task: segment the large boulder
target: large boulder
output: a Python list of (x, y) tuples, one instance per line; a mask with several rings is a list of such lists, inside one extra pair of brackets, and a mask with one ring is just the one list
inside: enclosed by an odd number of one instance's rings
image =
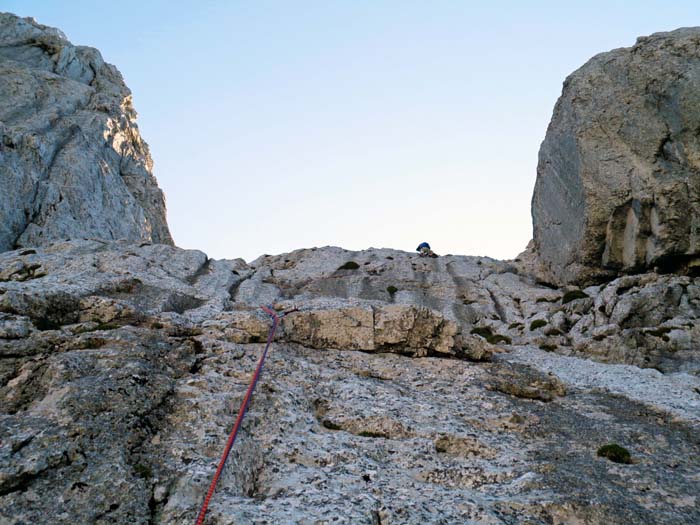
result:
[(164, 197), (152, 173), (152, 162), (147, 145), (139, 135), (130, 92), (116, 68), (104, 62), (99, 52), (92, 48), (72, 45), (59, 30), (41, 25), (30, 19), (0, 12), (0, 251), (31, 245), (44, 245), (53, 241), (80, 238), (121, 239), (169, 244), (173, 242), (166, 222)]
[(700, 261), (700, 28), (686, 28), (639, 38), (634, 47), (617, 49), (597, 55), (567, 78), (540, 151), (536, 182), (532, 203), (535, 249), (551, 281), (558, 283), (590, 283), (622, 273), (642, 271), (656, 267), (664, 271), (695, 272)]

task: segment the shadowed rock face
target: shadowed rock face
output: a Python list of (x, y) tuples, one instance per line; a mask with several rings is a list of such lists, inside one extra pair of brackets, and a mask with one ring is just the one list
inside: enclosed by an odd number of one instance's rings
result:
[(639, 38), (635, 46), (599, 54), (567, 78), (540, 151), (536, 183), (532, 203), (535, 248), (552, 282), (588, 284), (624, 272), (637, 272), (656, 267), (671, 271), (696, 273), (700, 259), (700, 28), (689, 28)]
[(8, 14), (0, 13), (0, 171), (2, 175), (2, 190), (0, 194), (0, 252), (22, 246), (40, 246), (54, 241), (78, 238), (121, 239), (172, 244), (165, 216), (165, 199), (152, 174), (152, 163), (147, 145), (139, 135), (130, 92), (116, 68), (104, 62), (99, 52), (92, 48), (72, 45), (60, 31)]

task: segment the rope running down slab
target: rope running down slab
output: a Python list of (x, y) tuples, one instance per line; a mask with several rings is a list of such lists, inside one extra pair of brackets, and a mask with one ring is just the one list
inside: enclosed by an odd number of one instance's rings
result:
[(229, 436), (223, 453), (195, 523), (197, 525), (202, 525), (210, 502), (221, 474), (229, 455), (246, 412), (254, 390), (261, 374), (262, 369), (267, 353), (275, 334), (279, 322), (279, 318), (276, 312), (270, 308), (261, 305), (261, 307), (272, 319), (272, 324), (268, 334), (267, 343), (259, 361), (238, 413), (237, 419)]

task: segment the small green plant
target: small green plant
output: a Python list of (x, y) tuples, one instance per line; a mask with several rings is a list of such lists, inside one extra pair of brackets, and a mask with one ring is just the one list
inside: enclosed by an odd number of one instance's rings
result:
[(338, 268), (339, 272), (341, 270), (355, 270), (359, 268), (359, 264), (353, 261), (349, 261), (344, 264)]
[(87, 338), (77, 341), (76, 348), (81, 349), (96, 349), (100, 348), (108, 342), (105, 339), (93, 337), (87, 337)]
[(627, 449), (617, 444), (611, 443), (600, 447), (597, 451), (597, 455), (608, 459), (614, 462), (624, 464), (631, 464), (631, 454)]
[(572, 301), (589, 297), (589, 295), (579, 289), (566, 292), (562, 298), (562, 304), (566, 304)]
[(547, 325), (547, 321), (546, 321), (542, 319), (535, 319), (530, 325), (530, 331), (533, 331), (537, 329)]
[(512, 330), (513, 329), (522, 329), (524, 325), (522, 323), (516, 322), (514, 322), (510, 324), (508, 328)]
[(500, 334), (496, 334), (486, 338), (488, 343), (494, 344), (503, 343), (507, 344), (511, 344), (512, 342), (511, 338)]
[(556, 350), (558, 345), (554, 344), (544, 343), (539, 346), (540, 349), (547, 352), (552, 352)]
[(486, 339), (493, 336), (493, 334), (492, 330), (488, 327), (475, 327), (469, 332), (473, 335), (477, 335), (482, 337)]
[(153, 475), (151, 468), (146, 465), (140, 463), (136, 465), (135, 464), (134, 470), (138, 476), (144, 479), (148, 479), (152, 477)]
[(399, 289), (392, 285), (389, 285), (386, 290), (389, 294), (393, 296), (398, 290)]

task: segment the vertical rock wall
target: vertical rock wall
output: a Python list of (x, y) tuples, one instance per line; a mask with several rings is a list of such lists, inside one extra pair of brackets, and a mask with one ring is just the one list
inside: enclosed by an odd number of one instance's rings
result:
[(599, 54), (567, 78), (540, 151), (537, 178), (532, 203), (535, 248), (552, 281), (559, 283), (589, 283), (621, 273), (657, 268), (693, 273), (700, 263), (700, 28), (686, 28), (640, 38), (634, 46)]
[(8, 14), (0, 14), (0, 189), (0, 252), (20, 246), (41, 245), (54, 241), (78, 238), (123, 239), (169, 244), (173, 242), (167, 225), (164, 196), (152, 174), (152, 163), (147, 144), (140, 138), (130, 92), (117, 69), (105, 63), (96, 49), (71, 44), (60, 31)]

